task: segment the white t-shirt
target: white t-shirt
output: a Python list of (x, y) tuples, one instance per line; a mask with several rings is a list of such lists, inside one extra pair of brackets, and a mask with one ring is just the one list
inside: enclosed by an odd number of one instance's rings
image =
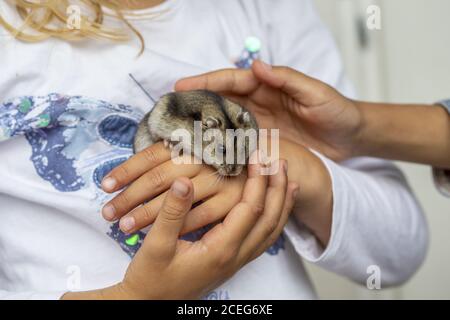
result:
[[(131, 72), (155, 98), (173, 89), (174, 82), (179, 78), (221, 68), (248, 65), (255, 54), (271, 64), (291, 66), (330, 84), (349, 95), (353, 94), (344, 76), (341, 62), (331, 37), (318, 18), (310, 0), (220, 0), (169, 0), (148, 12), (161, 12), (154, 20), (133, 20), (133, 24), (144, 36), (147, 46), (143, 56), (136, 58), (139, 47), (138, 42), (118, 43), (97, 40), (72, 43), (55, 40), (31, 44), (16, 41), (2, 29), (0, 36), (0, 160), (0, 298), (58, 298), (67, 290), (87, 290), (105, 287), (120, 281), (143, 235), (127, 238), (100, 216), (101, 207), (109, 197), (99, 189), (99, 180), (113, 167), (131, 155), (130, 141), (137, 122), (152, 104), (127, 75)], [(365, 284), (371, 265), (380, 267), (382, 286), (405, 281), (419, 267), (425, 255), (428, 237), (427, 228), (420, 208), (399, 171), (389, 162), (371, 159), (354, 159), (339, 165), (321, 156), (332, 177), (334, 198), (332, 236), (328, 247), (323, 249), (307, 230), (291, 221), (276, 244), (260, 257), (242, 269), (231, 279), (208, 295), (207, 299), (312, 299), (316, 297), (302, 263), (302, 258)], [(258, 53), (252, 53), (245, 49), (245, 40), (252, 36), (260, 39), (261, 47)], [(0, 12), (13, 16), (12, 8), (2, 2)]]

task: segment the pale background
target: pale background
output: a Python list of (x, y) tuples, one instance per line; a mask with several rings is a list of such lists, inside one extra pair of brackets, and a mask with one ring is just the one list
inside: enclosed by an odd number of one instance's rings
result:
[[(334, 35), (341, 50), (348, 74), (358, 90), (361, 99), (395, 102), (404, 102), (431, 103), (444, 98), (450, 98), (450, 1), (446, 0), (315, 0), (320, 14)], [(354, 284), (347, 280), (313, 266), (307, 265), (321, 299), (450, 299), (450, 200), (439, 195), (434, 188), (429, 167), (400, 163), (425, 210), (429, 222), (431, 241), (427, 259), (416, 275), (404, 286), (393, 289), (385, 289), (375, 292)], [(378, 5), (381, 10), (381, 30), (369, 30), (365, 25), (369, 15), (365, 12), (370, 5)], [(413, 242), (410, 250), (414, 250)], [(426, 118), (423, 125), (427, 125)]]

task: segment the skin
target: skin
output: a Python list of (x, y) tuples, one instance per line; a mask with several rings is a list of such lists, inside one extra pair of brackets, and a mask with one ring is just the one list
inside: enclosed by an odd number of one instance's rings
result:
[[(319, 151), (334, 160), (339, 161), (358, 156), (371, 156), (427, 164), (443, 168), (450, 168), (450, 118), (445, 109), (440, 106), (422, 105), (407, 105), (363, 102), (348, 99), (331, 87), (320, 81), (309, 77), (295, 70), (285, 67), (273, 67), (257, 60), (251, 70), (223, 70), (179, 81), (176, 87), (181, 90), (207, 86), (231, 95), (235, 95), (235, 99), (246, 102), (250, 105), (249, 109), (254, 112), (261, 123), (267, 127), (281, 128), (281, 132), (284, 137), (301, 143), (306, 146)], [(262, 103), (265, 98), (269, 103)]]
[(362, 115), (363, 123), (360, 134), (355, 140), (355, 153), (359, 155), (365, 155), (432, 165), (438, 168), (450, 169), (450, 118), (447, 112), (443, 107), (435, 105), (408, 105), (355, 102)]
[[(272, 166), (278, 166), (278, 174), (270, 176), (260, 175), (261, 169), (260, 164), (250, 165), (241, 200), (230, 211), (224, 220), (209, 231), (199, 240), (195, 242), (184, 241), (179, 239), (180, 232), (184, 225), (194, 199), (194, 184), (186, 177), (176, 179), (167, 194), (154, 224), (146, 237), (142, 246), (130, 264), (123, 281), (111, 287), (87, 292), (68, 292), (61, 299), (190, 299), (199, 298), (228, 279), (246, 264), (260, 255), (273, 244), (282, 231), (293, 205), (298, 186), (287, 181), (287, 162), (283, 160)], [(138, 154), (138, 158), (143, 156)]]

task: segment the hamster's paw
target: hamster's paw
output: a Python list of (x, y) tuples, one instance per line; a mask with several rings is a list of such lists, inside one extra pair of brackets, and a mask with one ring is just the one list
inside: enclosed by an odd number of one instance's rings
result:
[(241, 110), (238, 115), (237, 118), (238, 122), (243, 125), (250, 125), (252, 120), (249, 112), (244, 110)]
[(172, 142), (168, 140), (164, 139), (163, 142), (163, 143), (165, 147), (170, 149), (171, 150), (172, 150), (174, 146), (173, 142)]

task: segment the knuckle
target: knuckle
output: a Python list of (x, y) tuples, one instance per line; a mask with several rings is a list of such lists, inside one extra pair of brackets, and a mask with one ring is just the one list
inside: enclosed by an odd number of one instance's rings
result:
[(183, 216), (183, 209), (182, 205), (175, 203), (171, 202), (167, 202), (162, 209), (162, 211), (164, 214), (164, 218), (167, 220), (172, 221), (176, 221), (180, 220)]
[(329, 87), (325, 85), (321, 86), (319, 86), (316, 91), (317, 97), (321, 100), (326, 100), (328, 98), (329, 94)]
[(118, 195), (111, 201), (114, 207), (118, 209), (119, 211), (124, 209), (128, 207), (130, 202), (126, 191), (125, 191), (123, 192), (122, 192)]
[(119, 183), (121, 183), (126, 180), (130, 173), (130, 171), (126, 163), (125, 163), (121, 165), (112, 170), (111, 174), (110, 175), (114, 177)]
[(142, 217), (144, 221), (149, 222), (147, 221), (151, 221), (156, 217), (156, 213), (153, 208), (149, 205), (144, 205), (142, 208)]
[(148, 148), (147, 148), (142, 151), (142, 153), (146, 160), (151, 163), (156, 163), (158, 159), (157, 151), (156, 153), (153, 146), (152, 146)]
[(264, 204), (260, 203), (259, 203), (252, 205), (252, 210), (253, 214), (255, 214), (257, 216), (261, 216), (263, 214), (264, 210)]
[(160, 189), (164, 186), (165, 178), (165, 176), (161, 169), (155, 168), (145, 176), (147, 180), (147, 182), (151, 187), (159, 190)]
[(222, 269), (226, 268), (233, 264), (236, 258), (237, 254), (236, 250), (234, 250), (228, 249), (221, 252), (219, 256), (216, 259), (217, 266)]

